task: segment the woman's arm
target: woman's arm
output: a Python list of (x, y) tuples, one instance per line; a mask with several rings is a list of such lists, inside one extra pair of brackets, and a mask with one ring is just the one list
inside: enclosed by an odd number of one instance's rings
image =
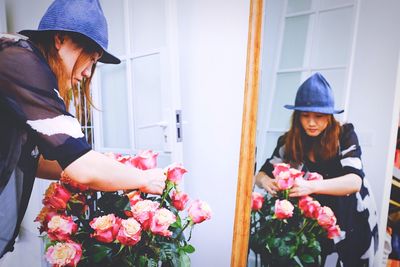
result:
[[(122, 164), (100, 153), (91, 150), (71, 163), (65, 169), (62, 175), (67, 177), (81, 184), (86, 185), (95, 190), (108, 191), (139, 189), (145, 193), (161, 194), (165, 186), (166, 177), (162, 169), (141, 170), (133, 167)], [(45, 178), (56, 179), (60, 177), (61, 173), (61, 167), (54, 161), (50, 161), (42, 159), (39, 162), (39, 168), (37, 173), (38, 177)]]
[(275, 182), (275, 179), (272, 178), (268, 176), (265, 172), (261, 171), (255, 176), (255, 184), (260, 188), (264, 189), (272, 195), (275, 195), (278, 189)]
[(43, 156), (40, 156), (36, 177), (42, 178), (45, 179), (49, 179), (53, 180), (60, 179), (61, 175), (62, 169), (56, 160), (52, 161), (44, 159)]
[(121, 190), (138, 189), (146, 193), (161, 194), (165, 186), (166, 177), (162, 169), (156, 168), (157, 169), (142, 170), (122, 164), (102, 154), (91, 150), (67, 166), (64, 171), (64, 175), (79, 183), (86, 185), (94, 189), (104, 191), (112, 191)]
[(315, 180), (309, 181), (302, 179), (296, 179), (294, 185), (290, 191), (290, 197), (298, 197), (313, 194), (322, 194), (329, 195), (342, 196), (354, 193), (359, 191), (361, 187), (362, 181), (361, 177), (355, 174), (351, 173), (343, 176), (338, 177), (330, 179), (320, 180)]

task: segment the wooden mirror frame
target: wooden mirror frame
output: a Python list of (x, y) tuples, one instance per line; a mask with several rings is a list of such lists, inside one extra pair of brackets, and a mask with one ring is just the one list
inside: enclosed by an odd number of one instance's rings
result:
[(260, 80), (259, 76), (261, 67), (260, 63), (262, 38), (263, 14), (263, 0), (250, 0), (249, 25), (247, 51), (246, 69), (242, 123), (240, 157), (238, 175), (235, 215), (234, 223), (232, 249), (231, 256), (231, 267), (242, 267), (247, 266), (248, 246), (250, 225), (251, 203), (251, 196), (253, 184), (256, 136), (258, 101), (258, 95)]

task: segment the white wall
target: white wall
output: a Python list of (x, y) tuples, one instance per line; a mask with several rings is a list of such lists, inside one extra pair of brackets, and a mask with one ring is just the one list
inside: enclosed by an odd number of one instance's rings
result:
[(0, 0), (0, 34), (1, 32), (5, 32), (7, 31), (6, 18), (5, 13), (6, 15), (5, 6), (5, 2), (4, 0)]
[(185, 189), (194, 197), (203, 199), (209, 203), (213, 211), (212, 219), (194, 228), (192, 241), (197, 251), (191, 257), (193, 267), (212, 266), (230, 266), (231, 249), (240, 143), (241, 124), (245, 73), (248, 24), (249, 6), (249, 0), (221, 0), (217, 1), (205, 0), (200, 1), (187, 0), (179, 2), (178, 12), (180, 59), (180, 71), (182, 94), (183, 120), (189, 122), (183, 128), (184, 144), (184, 163), (189, 171), (185, 179)]
[[(364, 169), (373, 189), (381, 218), (380, 225), (380, 237), (384, 237), (390, 192), (391, 172), (387, 172), (387, 165), (393, 166), (395, 144), (392, 137), (398, 125), (393, 125), (393, 118), (397, 122), (398, 111), (393, 113), (396, 100), (396, 79), (398, 67), (398, 54), (400, 46), (400, 34), (398, 27), (400, 20), (398, 13), (400, 9), (400, 2), (396, 0), (388, 0), (384, 1), (360, 1), (359, 29), (357, 33), (357, 40), (348, 111), (348, 120), (354, 124), (359, 135), (363, 151), (363, 157)], [(380, 248), (384, 245), (381, 241)]]

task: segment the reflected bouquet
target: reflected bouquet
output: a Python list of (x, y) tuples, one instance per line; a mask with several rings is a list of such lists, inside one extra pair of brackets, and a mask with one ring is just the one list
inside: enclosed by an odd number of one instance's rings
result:
[[(321, 206), (321, 204), (310, 196), (304, 196), (299, 198), (289, 197), (290, 190), (293, 186), (296, 179), (304, 179), (303, 172), (292, 168), (287, 164), (282, 163), (275, 165), (273, 173), (278, 190), (276, 196), (266, 195), (264, 196), (257, 192), (252, 192), (252, 212), (249, 248), (256, 254), (260, 256), (262, 266), (304, 266), (320, 264), (321, 258), (321, 247), (320, 242), (321, 238), (327, 238), (332, 239), (340, 236), (340, 229), (336, 222), (336, 218), (332, 210), (326, 206)], [(323, 178), (317, 173), (308, 173), (307, 180), (318, 180)]]
[[(189, 206), (189, 196), (179, 189), (178, 185), (187, 170), (180, 164), (174, 163), (164, 169), (167, 177), (165, 188), (161, 196), (150, 195), (139, 191), (130, 191), (104, 192), (94, 191), (65, 177), (58, 182), (51, 183), (45, 194), (43, 201), (44, 206), (36, 219), (40, 224), (40, 231), (45, 240), (46, 246), (45, 258), (54, 267), (69, 266), (87, 267), (92, 266), (181, 266), (190, 266), (189, 254), (195, 250), (189, 242), (193, 226), (211, 218), (211, 211), (207, 203), (199, 200), (192, 201)], [(156, 167), (156, 154), (148, 150), (141, 152), (135, 156), (108, 155), (123, 164), (130, 165), (144, 170)], [(189, 238), (185, 238), (184, 231), (190, 227)]]

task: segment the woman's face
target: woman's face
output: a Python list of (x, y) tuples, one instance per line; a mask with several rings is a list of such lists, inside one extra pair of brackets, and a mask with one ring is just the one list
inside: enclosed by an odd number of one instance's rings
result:
[(304, 130), (308, 136), (315, 137), (320, 135), (326, 128), (328, 124), (330, 115), (326, 114), (311, 112), (301, 112), (300, 115), (300, 122)]
[(91, 76), (92, 67), (96, 63), (100, 56), (99, 52), (88, 56), (89, 60), (83, 62), (74, 68), (75, 65), (79, 57), (82, 53), (85, 53), (83, 48), (74, 43), (68, 36), (63, 36), (62, 39), (58, 36), (56, 36), (56, 47), (58, 51), (60, 58), (62, 59), (68, 80), (68, 81), (72, 81), (73, 84), (66, 85), (69, 87), (75, 85), (79, 82), (81, 82), (83, 78), (87, 78)]

